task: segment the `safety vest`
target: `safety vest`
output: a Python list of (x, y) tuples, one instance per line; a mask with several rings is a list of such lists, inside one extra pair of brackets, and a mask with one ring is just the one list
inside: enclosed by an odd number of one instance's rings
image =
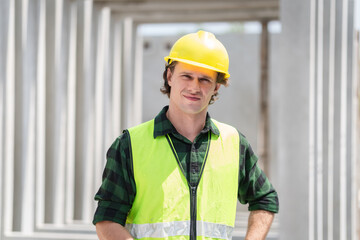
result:
[(239, 134), (235, 128), (212, 120), (221, 132), (219, 136), (209, 133), (210, 139), (205, 156), (205, 160), (201, 170), (201, 178), (197, 185), (190, 186), (182, 171), (181, 165), (169, 135), (153, 137), (154, 119), (138, 126), (129, 129), (134, 176), (136, 187), (136, 194), (133, 204), (126, 221), (126, 227), (135, 239), (152, 239), (159, 238), (172, 240), (173, 239), (231, 239), (235, 221), (238, 189), (239, 159)]

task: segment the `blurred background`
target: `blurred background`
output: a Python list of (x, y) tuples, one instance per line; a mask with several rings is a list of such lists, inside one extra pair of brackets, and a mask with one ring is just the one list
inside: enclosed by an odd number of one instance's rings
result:
[[(1, 0), (0, 6), (0, 239), (97, 239), (94, 227), (91, 223), (96, 204), (93, 198), (100, 185), (106, 152), (112, 142), (127, 128), (153, 118), (169, 100), (160, 91), (165, 63), (163, 59), (177, 39), (184, 34), (201, 30), (212, 31), (228, 50), (230, 61), (230, 86), (220, 88), (219, 99), (209, 109), (211, 117), (235, 126), (246, 136), (259, 158), (259, 163), (279, 193), (280, 207), (267, 239), (352, 240), (360, 239), (360, 107), (360, 60), (359, 36), (360, 26), (360, 2), (355, 0), (177, 0)], [(245, 236), (248, 212), (246, 206), (239, 205), (233, 240), (240, 240)]]

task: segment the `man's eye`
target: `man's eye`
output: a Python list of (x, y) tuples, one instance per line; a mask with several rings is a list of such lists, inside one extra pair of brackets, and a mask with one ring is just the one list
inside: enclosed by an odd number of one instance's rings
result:
[(205, 78), (201, 78), (200, 81), (209, 82), (211, 82), (210, 79)]

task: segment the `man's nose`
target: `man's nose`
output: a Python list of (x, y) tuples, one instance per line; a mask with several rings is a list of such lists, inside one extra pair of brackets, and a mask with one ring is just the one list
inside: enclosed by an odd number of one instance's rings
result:
[(195, 78), (191, 81), (190, 86), (191, 90), (194, 92), (198, 92), (200, 89), (200, 82), (198, 78)]

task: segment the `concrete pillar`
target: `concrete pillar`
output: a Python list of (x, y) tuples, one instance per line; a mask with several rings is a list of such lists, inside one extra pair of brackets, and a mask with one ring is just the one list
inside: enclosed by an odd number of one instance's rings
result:
[(67, 77), (68, 81), (67, 86), (67, 99), (66, 106), (67, 112), (66, 121), (67, 125), (66, 134), (66, 162), (65, 162), (67, 170), (65, 174), (65, 210), (64, 223), (71, 223), (74, 215), (74, 205), (75, 197), (74, 199), (75, 190), (75, 147), (76, 125), (76, 85), (77, 53), (76, 49), (77, 45), (77, 36), (78, 6), (76, 2), (72, 2), (69, 9), (69, 37), (68, 60), (68, 66)]
[(65, 217), (64, 213), (65, 195), (63, 194), (65, 190), (66, 160), (67, 107), (66, 103), (68, 94), (67, 89), (68, 83), (67, 79), (68, 63), (69, 33), (70, 1), (62, 0), (64, 1), (46, 1), (47, 20), (46, 33), (47, 33), (46, 50), (46, 94), (46, 144), (46, 176), (45, 189), (48, 194), (45, 195), (46, 214), (45, 221), (57, 224), (63, 224)]
[(123, 24), (123, 60), (122, 62), (123, 66), (122, 85), (123, 83), (122, 90), (122, 96), (123, 94), (122, 103), (122, 107), (124, 115), (122, 117), (122, 130), (136, 125), (134, 122), (134, 103), (133, 99), (134, 85), (134, 78), (133, 80), (134, 72), (134, 67), (133, 63), (134, 61), (135, 37), (136, 31), (134, 31), (134, 23), (132, 17), (127, 17), (122, 20)]
[(138, 109), (143, 109), (142, 103), (143, 99), (142, 91), (143, 89), (143, 37), (138, 35), (136, 37), (134, 51), (134, 64), (133, 62), (134, 68), (133, 66), (134, 75), (133, 82), (134, 80), (133, 97), (133, 102), (134, 102), (133, 106), (135, 111), (134, 112), (134, 117), (133, 122), (132, 124), (136, 125), (142, 123), (142, 112), (144, 111), (138, 111)]
[[(14, 106), (15, 98), (14, 100), (15, 84), (14, 68), (15, 62), (14, 54), (15, 48), (14, 44), (15, 32), (15, 1), (2, 1), (0, 9), (2, 13), (0, 19), (2, 28), (0, 36), (1, 40), (1, 54), (0, 58), (2, 63), (0, 66), (2, 68), (0, 80), (4, 90), (3, 101), (3, 107), (2, 107), (4, 114), (3, 125), (4, 123), (2, 136), (3, 148), (2, 159), (5, 159), (1, 163), (3, 176), (1, 179), (1, 186), (2, 190), (0, 194), (1, 198), (1, 233), (12, 229), (12, 217), (13, 219), (12, 203), (13, 181), (7, 182), (9, 179), (13, 179), (13, 172), (8, 170), (13, 169), (14, 149), (14, 125), (15, 111)], [(3, 184), (6, 180), (7, 184)], [(7, 218), (7, 221), (2, 220)]]
[(95, 8), (94, 10), (92, 0), (86, 1), (77, 1), (78, 5), (77, 14), (77, 36), (76, 61), (77, 65), (76, 72), (76, 117), (75, 153), (74, 200), (74, 212), (73, 219), (76, 221), (82, 221), (88, 214), (84, 215), (84, 209), (89, 209), (92, 204), (88, 202), (84, 203), (90, 195), (92, 191), (88, 189), (92, 187), (87, 181), (89, 178), (92, 183), (91, 174), (92, 176), (94, 157), (94, 133), (94, 111), (95, 71), (95, 57), (97, 38), (97, 16), (98, 12)]
[[(54, 1), (38, 0), (34, 1), (23, 0), (19, 1), (1, 1), (0, 58), (1, 65), (0, 90), (0, 113), (2, 117), (0, 121), (0, 158), (0, 184), (0, 239), (96, 239), (94, 227), (90, 224), (95, 205), (92, 199), (98, 186), (94, 184), (94, 171), (87, 172), (85, 166), (94, 169), (96, 164), (88, 157), (94, 157), (94, 145), (88, 144), (94, 141), (94, 136), (90, 134), (93, 126), (87, 122), (94, 121), (94, 112), (91, 108), (92, 104), (94, 86), (92, 70), (94, 63), (91, 31), (92, 21), (92, 0), (70, 0)], [(77, 158), (76, 153), (81, 151), (88, 154)], [(77, 136), (81, 136), (80, 141), (86, 143), (79, 146)], [(86, 111), (78, 113), (77, 109), (86, 109)], [(81, 198), (75, 192), (80, 189)], [(76, 169), (78, 162), (84, 163)], [(76, 125), (78, 118), (82, 124)], [(85, 96), (83, 101), (77, 99)], [(81, 176), (81, 182), (76, 176)], [(88, 95), (81, 95), (82, 91)], [(78, 209), (80, 213), (76, 215)]]
[(278, 135), (280, 186), (280, 239), (345, 239), (358, 239), (356, 235), (355, 204), (355, 170), (355, 150), (355, 140), (356, 127), (354, 119), (355, 109), (354, 40), (353, 20), (354, 16), (354, 1), (340, 0), (325, 1), (321, 0), (299, 1), (281, 1), (282, 40), (282, 51), (283, 67), (279, 87), (284, 100), (280, 103), (279, 118), (281, 122)]
[[(95, 75), (94, 103), (95, 107), (95, 131), (94, 146), (96, 146), (94, 153), (95, 153), (93, 161), (95, 168), (91, 169), (90, 173), (87, 177), (93, 177), (94, 169), (100, 169), (103, 167), (102, 162), (100, 159), (104, 158), (103, 153), (106, 151), (104, 145), (104, 129), (107, 128), (103, 125), (106, 117), (111, 115), (106, 114), (104, 101), (105, 93), (105, 84), (108, 80), (107, 78), (109, 62), (109, 55), (110, 51), (109, 47), (110, 25), (110, 20), (111, 12), (109, 8), (100, 8), (98, 14), (97, 23), (97, 39), (95, 65), (96, 72)], [(91, 191), (86, 196), (91, 198), (95, 193)], [(95, 182), (99, 183), (98, 181)]]
[[(119, 16), (115, 15), (113, 18), (112, 33), (113, 31), (112, 46), (113, 51), (112, 66), (112, 80), (113, 84), (112, 91), (113, 89), (112, 96), (112, 108), (111, 112), (113, 113), (112, 118), (112, 128), (110, 140), (113, 141), (113, 140), (120, 135), (122, 122), (121, 120), (122, 112), (122, 103), (121, 105), (122, 97), (122, 67), (123, 63), (122, 54), (123, 50), (122, 47), (123, 43), (122, 36), (122, 25)], [(106, 146), (109, 147), (108, 143)], [(104, 163), (105, 165), (105, 158)]]
[[(4, 113), (5, 112), (4, 108), (5, 96), (4, 92), (5, 82), (5, 65), (6, 59), (5, 61), (6, 51), (5, 44), (6, 40), (4, 36), (6, 36), (5, 25), (7, 28), (7, 16), (5, 15), (7, 2), (4, 1), (0, 3), (0, 61), (0, 116), (5, 116)], [(4, 159), (4, 149), (3, 145), (4, 133), (4, 117), (1, 117), (0, 122), (0, 159)], [(3, 210), (2, 212), (3, 206), (3, 187), (2, 185), (3, 181), (0, 177), (0, 237), (3, 230), (3, 226), (2, 222), (3, 216)], [(3, 173), (3, 161), (0, 161), (0, 172)]]
[(36, 172), (38, 173), (36, 176), (36, 204), (35, 208), (36, 212), (35, 226), (39, 226), (40, 224), (44, 223), (45, 213), (45, 178), (44, 174), (40, 174), (45, 172), (45, 157), (46, 135), (46, 131), (44, 126), (46, 125), (46, 63), (46, 15), (46, 6), (45, 0), (40, 0), (38, 7), (38, 28), (37, 57), (36, 64), (37, 68), (36, 101), (36, 148)]

